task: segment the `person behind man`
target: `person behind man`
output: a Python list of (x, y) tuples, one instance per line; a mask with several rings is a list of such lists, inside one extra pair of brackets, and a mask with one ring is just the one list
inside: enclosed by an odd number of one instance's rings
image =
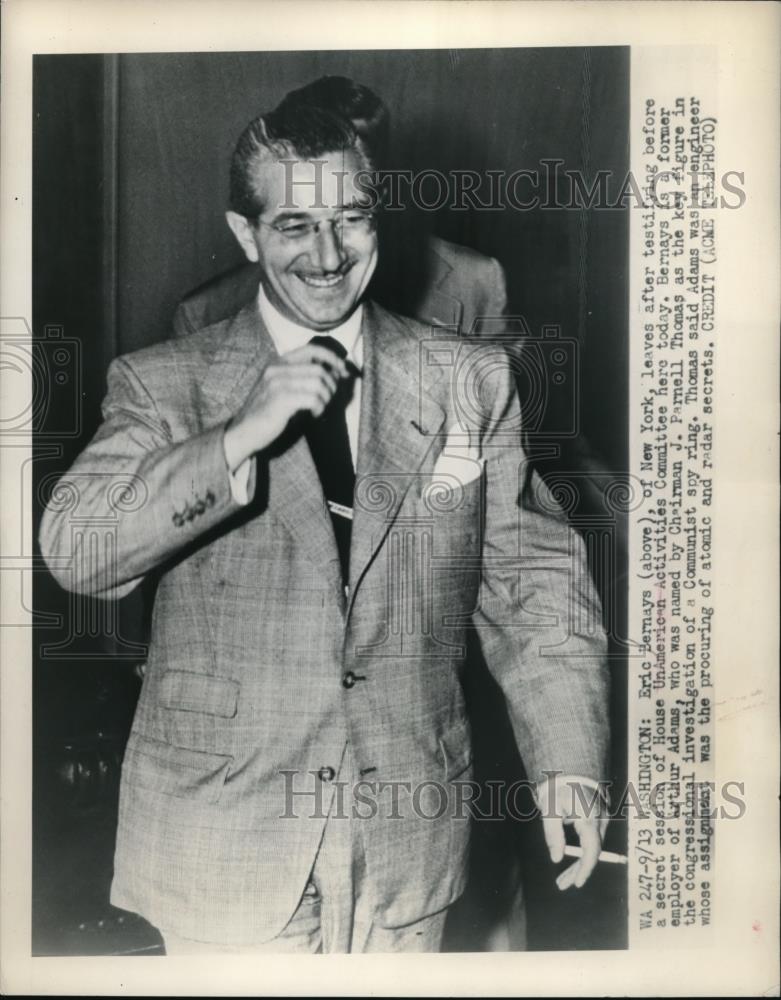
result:
[[(464, 334), (472, 332), (475, 322), (504, 316), (507, 306), (505, 278), (501, 265), (495, 259), (432, 234), (422, 224), (421, 216), (408, 205), (403, 212), (386, 215), (380, 237), (382, 256), (370, 290), (372, 297), (388, 308), (431, 324), (457, 327)], [(351, 122), (376, 165), (387, 166), (390, 117), (386, 104), (373, 90), (348, 78), (334, 75), (322, 77), (289, 93), (280, 104), (281, 111), (301, 106), (317, 107)], [(230, 315), (256, 297), (261, 272), (255, 263), (248, 262), (206, 282), (185, 297), (174, 314), (173, 327), (175, 336), (184, 336)]]
[[(53, 574), (66, 588), (111, 599), (121, 597), (151, 574), (157, 581), (148, 664), (123, 764), (112, 903), (143, 915), (161, 930), (169, 954), (197, 951), (429, 951), (438, 949), (447, 910), (463, 890), (470, 824), (458, 801), (471, 774), (471, 740), (460, 681), (467, 628), (477, 628), (488, 664), (507, 698), (521, 755), (545, 807), (544, 832), (554, 861), (563, 858), (565, 820), (573, 821), (584, 855), (559, 877), (559, 886), (582, 885), (597, 862), (605, 820), (577, 796), (603, 778), (607, 745), (607, 678), (599, 607), (580, 542), (522, 453), (517, 395), (506, 358), (471, 341), (454, 341), (449, 355), (427, 348), (429, 328), (377, 306), (365, 294), (377, 262), (376, 224), (356, 178), (373, 164), (353, 126), (317, 108), (292, 107), (252, 120), (237, 143), (231, 167), (230, 228), (262, 277), (257, 297), (234, 315), (193, 334), (118, 358), (110, 365), (103, 424), (51, 495), (40, 527), (41, 550)], [(309, 203), (315, 170), (322, 171), (323, 202)]]

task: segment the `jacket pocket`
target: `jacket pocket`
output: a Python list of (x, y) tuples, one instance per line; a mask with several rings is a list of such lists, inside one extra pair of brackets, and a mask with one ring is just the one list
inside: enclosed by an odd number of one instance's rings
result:
[(164, 707), (181, 711), (199, 712), (226, 718), (234, 718), (237, 713), (240, 683), (232, 679), (208, 674), (185, 671), (171, 670), (164, 673), (159, 683), (158, 693), (159, 701)]
[(132, 786), (175, 797), (214, 803), (218, 800), (230, 766), (234, 762), (232, 756), (174, 746), (132, 731), (127, 744), (123, 765), (123, 780)]
[(439, 746), (443, 761), (446, 780), (451, 780), (465, 772), (471, 765), (473, 758), (473, 751), (470, 727), (467, 718), (462, 718), (439, 736)]

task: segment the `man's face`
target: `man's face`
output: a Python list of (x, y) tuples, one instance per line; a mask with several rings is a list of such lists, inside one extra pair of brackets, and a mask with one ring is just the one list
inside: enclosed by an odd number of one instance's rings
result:
[(314, 330), (328, 330), (346, 320), (356, 308), (377, 264), (377, 239), (372, 215), (368, 210), (368, 199), (355, 185), (356, 174), (363, 166), (354, 152), (326, 154), (320, 161), (267, 162), (257, 167), (256, 188), (264, 208), (259, 218), (247, 223), (243, 239), (232, 225), (248, 257), (261, 263), (265, 291), (273, 305), (291, 320)]

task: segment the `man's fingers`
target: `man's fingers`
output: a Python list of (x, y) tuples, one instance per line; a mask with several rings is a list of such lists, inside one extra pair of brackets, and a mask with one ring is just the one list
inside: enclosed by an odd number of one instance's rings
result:
[(573, 824), (578, 835), (583, 853), (578, 863), (574, 867), (578, 869), (574, 879), (575, 886), (580, 888), (590, 876), (598, 861), (602, 841), (596, 822), (592, 820), (578, 819)]
[(579, 875), (581, 862), (579, 861), (570, 866), (558, 875), (556, 880), (556, 884), (559, 890), (563, 891), (569, 888), (576, 883), (576, 879)]
[(319, 380), (315, 380), (314, 382), (300, 386), (294, 396), (295, 402), (294, 411), (309, 411), (316, 417), (321, 415), (333, 396), (333, 390)]
[[(321, 416), (338, 389), (346, 368), (338, 356), (316, 344), (307, 346), (266, 367), (251, 391), (237, 420), (245, 426), (244, 437), (254, 450), (265, 447), (278, 437), (297, 413), (308, 413), (317, 419)], [(309, 356), (324, 354), (335, 361), (332, 366)], [(290, 361), (294, 354), (298, 359)]]
[(309, 364), (292, 367), (282, 375), (282, 379), (286, 387), (294, 391), (300, 388), (305, 388), (316, 385), (321, 385), (327, 388), (330, 397), (336, 392), (339, 380), (337, 376), (328, 369), (318, 364)]
[(294, 365), (309, 362), (325, 366), (334, 371), (342, 378), (348, 377), (349, 371), (345, 360), (328, 348), (318, 344), (308, 344), (285, 355), (282, 363)]
[[(583, 886), (593, 871), (598, 861), (602, 842), (603, 824), (600, 820), (574, 819), (574, 828), (578, 835), (582, 852), (581, 858), (558, 875), (556, 882), (558, 888), (563, 891), (573, 886), (579, 888)], [(553, 862), (558, 863), (563, 859), (565, 842), (564, 825), (560, 818), (544, 818), (542, 822), (545, 839)]]
[(565, 840), (564, 827), (561, 818), (555, 817), (547, 817), (542, 819), (543, 831), (546, 843), (553, 863), (558, 864), (562, 859), (564, 855)]

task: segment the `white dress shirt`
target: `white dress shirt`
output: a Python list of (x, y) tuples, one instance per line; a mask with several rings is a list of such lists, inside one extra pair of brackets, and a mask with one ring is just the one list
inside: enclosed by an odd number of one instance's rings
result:
[[(307, 344), (318, 332), (300, 325), (281, 314), (270, 302), (261, 283), (258, 294), (258, 306), (261, 317), (279, 355), (282, 356)], [(359, 306), (344, 323), (321, 334), (335, 338), (345, 349), (348, 357), (360, 372), (362, 368), (363, 348), (361, 335), (363, 307)], [(354, 382), (352, 397), (345, 411), (350, 447), (355, 467), (358, 444), (361, 390), (361, 380), (358, 376)], [(231, 492), (237, 503), (245, 505), (249, 502), (248, 489), (251, 465), (256, 460), (253, 456), (246, 459), (234, 470), (229, 470)]]

